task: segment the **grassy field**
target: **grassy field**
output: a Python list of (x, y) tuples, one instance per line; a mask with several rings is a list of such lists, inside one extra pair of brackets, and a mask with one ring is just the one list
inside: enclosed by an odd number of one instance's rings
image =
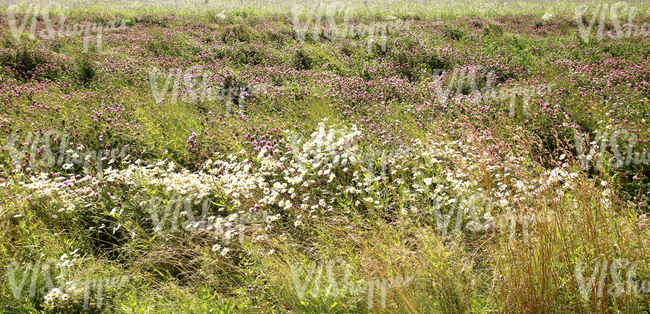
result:
[(155, 1), (22, 2), (0, 3), (0, 260), (0, 310), (4, 313), (650, 313), (650, 264), (649, 239), (650, 171), (650, 5), (646, 2), (459, 1), (251, 2), (204, 0), (177, 2)]

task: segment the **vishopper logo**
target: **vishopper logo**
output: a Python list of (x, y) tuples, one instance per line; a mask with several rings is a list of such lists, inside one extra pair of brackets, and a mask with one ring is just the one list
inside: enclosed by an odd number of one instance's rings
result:
[[(362, 38), (367, 36), (368, 40), (367, 49), (371, 53), (376, 34), (379, 36), (379, 42), (382, 52), (386, 52), (387, 34), (393, 34), (399, 31), (408, 30), (411, 22), (410, 20), (403, 21), (399, 20), (394, 17), (389, 17), (390, 21), (375, 23), (369, 25), (361, 23), (354, 25), (350, 25), (349, 22), (353, 9), (349, 3), (344, 3), (338, 1), (326, 4), (317, 3), (312, 6), (311, 11), (307, 11), (307, 17), (305, 22), (300, 22), (300, 15), (303, 15), (304, 5), (292, 5), (292, 22), (297, 35), (301, 43), (305, 43), (306, 35), (311, 25), (311, 33), (315, 41), (321, 37), (321, 33), (324, 38), (331, 40), (350, 38), (357, 36)], [(336, 15), (343, 16), (343, 25), (341, 26), (336, 24)], [(322, 21), (323, 13), (327, 18), (327, 24), (323, 28)]]
[[(70, 135), (56, 130), (50, 130), (45, 132), (35, 132), (24, 137), (24, 141), (20, 141), (21, 136), (16, 133), (10, 134), (7, 139), (7, 146), (13, 163), (17, 170), (27, 158), (29, 163), (30, 168), (41, 166), (51, 169), (54, 165), (61, 166), (67, 170), (73, 166), (83, 163), (86, 170), (91, 169), (90, 164), (91, 160), (95, 160), (97, 172), (100, 176), (103, 172), (103, 161), (107, 159), (109, 165), (119, 158), (124, 158), (130, 147), (124, 147), (120, 149), (100, 150), (84, 151), (84, 146), (77, 146), (77, 151), (67, 147), (74, 144), (69, 142)], [(51, 149), (50, 142), (59, 143), (58, 159)], [(29, 147), (31, 144), (31, 148), (28, 152), (24, 147)], [(38, 161), (37, 157), (39, 154), (43, 156)], [(29, 157), (25, 156), (29, 151)]]
[[(220, 216), (208, 216), (210, 213), (210, 205), (216, 204), (209, 198), (204, 198), (196, 194), (185, 195), (175, 195), (165, 202), (162, 198), (156, 196), (149, 202), (151, 218), (154, 228), (154, 232), (159, 235), (165, 234), (165, 226), (168, 220), (171, 220), (171, 233), (179, 232), (179, 217), (185, 217), (185, 222), (181, 223), (181, 228), (189, 232), (205, 230), (204, 231), (214, 230), (215, 238), (224, 240), (227, 246), (233, 238), (239, 237), (240, 244), (243, 244), (246, 225), (269, 223), (278, 219), (279, 215), (273, 216), (269, 216), (266, 211), (260, 211), (255, 208), (251, 208), (250, 212), (241, 211), (224, 217)], [(192, 204), (196, 207), (201, 206), (200, 217), (198, 207), (195, 216)]]
[[(209, 227), (209, 220), (207, 216), (211, 199), (207, 198), (203, 199), (196, 194), (191, 194), (187, 196), (174, 196), (168, 200), (166, 206), (163, 206), (164, 200), (157, 196), (153, 197), (149, 203), (151, 217), (155, 233), (162, 235), (165, 224), (173, 207), (174, 211), (171, 217), (171, 233), (178, 232), (178, 224), (179, 216), (185, 216), (187, 221), (180, 226), (187, 231), (192, 231)], [(201, 204), (202, 211), (198, 222), (193, 212), (192, 207), (193, 202), (196, 205)], [(159, 209), (164, 208), (164, 213), (159, 216)], [(181, 212), (181, 206), (185, 209)]]
[[(169, 69), (167, 75), (157, 67), (152, 67), (149, 71), (149, 81), (153, 96), (158, 106), (162, 108), (165, 97), (171, 86), (171, 97), (170, 102), (175, 105), (178, 101), (179, 91), (183, 91), (182, 101), (186, 102), (195, 103), (198, 101), (225, 101), (226, 105), (226, 112), (229, 116), (232, 112), (233, 101), (239, 108), (239, 113), (243, 115), (245, 110), (246, 98), (251, 95), (265, 93), (270, 85), (264, 84), (253, 86), (243, 86), (231, 85), (227, 82), (225, 87), (215, 87), (211, 82), (212, 72), (208, 70), (204, 71), (203, 66), (196, 65), (189, 68), (185, 71), (181, 68), (175, 68)], [(160, 77), (165, 77), (164, 85), (160, 86), (159, 81)], [(182, 81), (184, 88), (180, 90)]]
[[(78, 37), (84, 36), (84, 48), (83, 52), (88, 52), (91, 33), (96, 33), (96, 46), (97, 50), (102, 50), (102, 34), (105, 30), (109, 32), (126, 29), (126, 19), (118, 20), (114, 20), (104, 23), (93, 23), (87, 22), (82, 24), (78, 23), (71, 25), (66, 20), (70, 9), (57, 2), (50, 2), (42, 6), (39, 4), (30, 4), (25, 6), (24, 11), (21, 12), (20, 6), (13, 4), (8, 6), (7, 11), (7, 18), (11, 31), (16, 43), (20, 44), (22, 36), (28, 21), (31, 16), (31, 24), (29, 30), (29, 39), (33, 41), (37, 36), (43, 39), (51, 40), (55, 38), (60, 38), (73, 36)], [(55, 16), (59, 16), (58, 27), (58, 31), (54, 26), (50, 14), (56, 12)], [(37, 31), (38, 25), (39, 15), (43, 21), (45, 28)], [(22, 13), (22, 20), (19, 21), (16, 17), (18, 13)], [(121, 26), (117, 27), (120, 22)]]
[[(592, 29), (597, 18), (600, 17), (597, 33), (596, 41), (600, 41), (605, 37), (616, 39), (645, 36), (650, 36), (650, 24), (644, 22), (641, 26), (634, 24), (634, 20), (640, 9), (632, 6), (627, 2), (617, 2), (610, 7), (608, 3), (598, 4), (594, 7), (593, 15), (586, 26), (585, 21), (584, 14), (588, 12), (588, 5), (582, 4), (575, 8), (575, 18), (579, 31), (581, 37), (584, 42), (588, 43), (592, 35)], [(614, 25), (614, 29), (604, 33), (606, 19), (608, 15)], [(627, 12), (627, 23), (622, 26), (618, 16), (623, 16)]]
[[(77, 298), (83, 293), (84, 310), (88, 309), (89, 301), (92, 288), (96, 289), (97, 302), (96, 303), (97, 308), (101, 308), (104, 299), (103, 294), (105, 288), (118, 288), (123, 286), (130, 276), (120, 276), (111, 278), (97, 279), (88, 279), (83, 282), (81, 289), (77, 287), (73, 281), (67, 281), (68, 274), (68, 270), (76, 260), (71, 257), (79, 257), (74, 250), (70, 255), (64, 254), (59, 260), (52, 258), (41, 264), (41, 261), (23, 263), (25, 268), (22, 272), (22, 277), (18, 285), (17, 276), (23, 266), (19, 263), (13, 260), (7, 267), (7, 276), (14, 298), (19, 301), (23, 298), (23, 290), (31, 271), (31, 279), (28, 297), (33, 298), (36, 293), (38, 278), (41, 273), (46, 284), (38, 290), (43, 297), (45, 305), (56, 305), (57, 302), (73, 300)], [(54, 279), (57, 279), (57, 286), (52, 280), (52, 275), (50, 272), (55, 262), (59, 269), (58, 274)]]
[[(595, 140), (591, 142), (589, 153), (585, 156), (585, 149), (584, 145), (588, 138), (586, 134), (582, 133), (576, 133), (574, 140), (576, 151), (584, 171), (588, 171), (593, 158), (597, 158), (597, 168), (601, 170), (605, 159), (605, 151), (608, 146), (611, 148), (614, 156), (609, 160), (608, 165), (616, 170), (624, 165), (629, 166), (633, 161), (635, 165), (642, 164), (646, 164), (650, 162), (650, 153), (645, 149), (640, 153), (633, 151), (638, 139), (637, 135), (626, 130), (615, 130), (608, 139), (609, 130), (601, 131), (596, 131)], [(626, 157), (624, 162), (618, 141), (627, 139), (627, 144)]]
[[(486, 102), (491, 99), (499, 101), (504, 101), (510, 97), (510, 116), (514, 118), (517, 95), (522, 98), (524, 115), (529, 116), (529, 103), (528, 98), (536, 94), (541, 95), (552, 93), (552, 87), (556, 84), (547, 84), (507, 87), (502, 87), (496, 90), (493, 86), (495, 75), (495, 71), (487, 71), (486, 67), (480, 65), (469, 68), (461, 67), (455, 67), (451, 75), (447, 77), (446, 83), (446, 87), (443, 88), (442, 84), (443, 76), (449, 72), (444, 69), (435, 69), (433, 85), (439, 104), (445, 105), (449, 102), (450, 98), (455, 98), (458, 105), (461, 101), (465, 84), (466, 81), (472, 91), (468, 96), (473, 104), (477, 104), (481, 101)], [(485, 81), (485, 85), (482, 90), (479, 88), (477, 79)], [(456, 84), (456, 91), (452, 90)], [(477, 77), (478, 72), (482, 74)]]
[(215, 220), (214, 226), (216, 239), (222, 239), (224, 245), (229, 245), (235, 237), (239, 238), (240, 245), (244, 245), (244, 235), (246, 231), (246, 225), (251, 226), (257, 224), (267, 224), (267, 228), (274, 221), (280, 218), (280, 214), (273, 215), (269, 215), (267, 211), (256, 211), (245, 212), (241, 211), (224, 217), (219, 216)]
[[(585, 301), (589, 300), (589, 296), (595, 292), (595, 297), (602, 297), (605, 291), (615, 297), (618, 297), (624, 294), (628, 295), (642, 293), (650, 293), (650, 280), (637, 281), (633, 281), (638, 265), (636, 262), (630, 262), (626, 259), (622, 258), (617, 258), (612, 261), (609, 268), (609, 274), (611, 278), (612, 285), (606, 290), (606, 286), (605, 282), (608, 275), (608, 260), (606, 259), (596, 261), (595, 266), (589, 279), (583, 279), (583, 273), (587, 267), (584, 261), (578, 262), (575, 268), (574, 273), (581, 296)], [(592, 292), (597, 277), (598, 279), (597, 290)], [(620, 270), (627, 268), (627, 272), (624, 278)], [(628, 279), (624, 282), (621, 280), (625, 278)], [(597, 276), (600, 271), (600, 275)]]
[[(369, 281), (362, 280), (354, 281), (350, 279), (352, 272), (352, 266), (344, 260), (337, 258), (338, 259), (328, 261), (325, 268), (329, 285), (324, 290), (323, 298), (335, 298), (339, 296), (344, 297), (348, 294), (352, 295), (367, 294), (367, 307), (370, 311), (373, 307), (375, 289), (379, 290), (382, 308), (386, 308), (387, 289), (394, 288), (406, 287), (414, 280), (413, 276), (404, 278), (400, 277), (392, 279), (375, 279), (373, 278)], [(307, 263), (302, 263), (302, 265), (296, 264), (292, 265), (291, 270), (291, 278), (299, 298), (303, 301), (310, 286), (309, 292), (314, 298), (318, 298), (322, 287), (321, 280), (323, 273), (323, 263), (311, 263), (307, 276), (301, 275), (302, 268)], [(342, 284), (337, 283), (335, 265), (340, 265), (343, 269), (344, 274)]]
[[(317, 130), (311, 134), (309, 138), (304, 138), (301, 133), (296, 133), (286, 130), (288, 142), (286, 148), (291, 150), (293, 154), (293, 162), (300, 165), (305, 169), (310, 166), (317, 169), (320, 165), (331, 164), (333, 167), (344, 166), (349, 163), (355, 163), (355, 156), (347, 156), (343, 157), (342, 153), (353, 147), (353, 138), (361, 134), (356, 128), (356, 126), (352, 126), (351, 130), (332, 128), (327, 128), (324, 122), (320, 122)], [(260, 158), (268, 151), (264, 148), (257, 157)]]
[[(496, 202), (484, 193), (474, 193), (468, 196), (464, 194), (460, 194), (454, 199), (444, 199), (440, 197), (434, 199), (433, 209), (418, 215), (430, 214), (433, 213), (435, 217), (438, 231), (444, 236), (459, 234), (462, 230), (463, 221), (471, 220), (465, 224), (465, 229), (475, 233), (486, 231), (491, 229), (500, 230), (503, 234), (509, 228), (509, 243), (513, 243), (517, 234), (517, 226), (521, 224), (521, 233), (524, 243), (529, 243), (530, 235), (530, 230), (535, 224), (552, 222), (554, 211), (548, 211), (545, 216), (543, 213), (533, 213), (517, 214), (509, 213), (503, 214), (497, 217), (486, 216), (486, 214), (491, 212)], [(451, 232), (449, 230), (451, 219), (456, 214), (456, 221)], [(486, 220), (481, 222), (481, 215)], [(443, 212), (446, 206), (446, 210), (443, 214)], [(465, 216), (469, 213), (469, 217)]]

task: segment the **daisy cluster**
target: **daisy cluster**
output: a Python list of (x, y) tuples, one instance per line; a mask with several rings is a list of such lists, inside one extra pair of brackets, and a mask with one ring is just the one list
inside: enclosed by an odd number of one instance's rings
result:
[[(67, 175), (63, 175), (58, 173), (48, 174), (43, 172), (36, 176), (32, 175), (17, 181), (18, 185), (28, 191), (29, 191), (28, 200), (50, 200), (56, 203), (59, 208), (58, 212), (65, 212), (74, 211), (79, 203), (87, 204), (91, 204), (95, 202), (95, 198), (99, 195), (98, 191), (101, 183), (96, 177), (89, 175), (77, 175), (73, 174)], [(11, 185), (11, 180), (7, 182)]]
[(142, 160), (138, 159), (133, 164), (129, 164), (128, 168), (121, 170), (111, 168), (104, 170), (104, 181), (109, 182), (121, 183), (132, 186), (161, 187), (166, 191), (175, 194), (186, 195), (194, 193), (200, 199), (208, 196), (215, 186), (216, 177), (202, 171), (194, 173), (182, 168), (179, 172), (174, 171), (176, 167), (176, 163), (162, 161), (149, 165), (142, 165)]
[[(208, 216), (207, 230), (215, 229), (213, 250), (227, 256), (232, 239), (239, 236), (242, 244), (244, 232), (251, 234), (253, 242), (266, 240), (278, 221), (287, 222), (280, 225), (300, 228), (311, 219), (335, 214), (334, 208), (345, 212), (359, 208), (376, 208), (405, 214), (421, 212), (435, 203), (446, 217), (450, 215), (461, 195), (483, 194), (490, 204), (483, 207), (475, 214), (485, 218), (486, 225), (492, 223), (494, 211), (518, 215), (526, 213), (551, 195), (551, 200), (560, 201), (578, 175), (561, 168), (539, 171), (525, 158), (498, 149), (488, 135), (469, 137), (447, 142), (425, 142), (414, 140), (409, 150), (395, 150), (380, 160), (368, 159), (359, 146), (360, 130), (353, 126), (348, 129), (328, 127), (323, 120), (307, 140), (289, 131), (286, 138), (291, 140), (291, 144), (270, 149), (264, 148), (255, 156), (250, 156), (245, 149), (233, 155), (216, 153), (197, 171), (178, 169), (174, 162), (160, 161), (147, 165), (139, 159), (132, 163), (124, 162), (124, 169), (105, 169), (102, 182), (90, 175), (78, 180), (73, 177), (67, 180), (51, 178), (44, 174), (22, 185), (32, 191), (34, 198), (57, 196), (66, 209), (72, 210), (80, 203), (89, 203), (89, 197), (96, 196), (103, 185), (123, 185), (136, 189), (147, 188), (182, 197), (196, 197), (196, 202), (214, 196), (212, 212), (221, 212), (227, 216)], [(385, 176), (374, 176), (382, 166), (388, 168)], [(280, 239), (285, 239), (288, 231), (284, 229)], [(203, 210), (206, 216), (209, 207)]]
[(54, 305), (54, 303), (56, 299), (60, 299), (62, 301), (67, 301), (70, 297), (67, 293), (63, 293), (60, 288), (54, 288), (44, 297), (44, 301), (45, 305)]

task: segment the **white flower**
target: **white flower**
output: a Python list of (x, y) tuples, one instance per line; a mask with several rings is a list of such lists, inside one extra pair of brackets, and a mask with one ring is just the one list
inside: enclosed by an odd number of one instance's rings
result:
[(552, 13), (548, 12), (546, 12), (541, 18), (542, 20), (547, 21), (553, 18), (555, 16)]
[(218, 244), (216, 244), (212, 247), (212, 251), (215, 252), (221, 248), (222, 247)]
[(303, 223), (299, 220), (296, 220), (294, 224), (295, 227), (297, 227), (301, 225)]
[(52, 298), (56, 298), (62, 295), (63, 294), (61, 290), (58, 288), (54, 288), (50, 291), (50, 295), (54, 297)]
[(228, 248), (224, 248), (220, 254), (223, 256), (224, 256), (231, 250)]

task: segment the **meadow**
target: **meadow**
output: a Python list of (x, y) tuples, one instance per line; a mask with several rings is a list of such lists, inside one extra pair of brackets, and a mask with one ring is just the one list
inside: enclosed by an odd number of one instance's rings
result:
[(616, 2), (545, 1), (358, 1), (354, 2), (185, 0), (181, 1), (39, 1), (0, 1), (0, 312), (15, 313), (650, 313), (650, 253), (644, 250), (650, 240), (650, 4), (646, 1)]

